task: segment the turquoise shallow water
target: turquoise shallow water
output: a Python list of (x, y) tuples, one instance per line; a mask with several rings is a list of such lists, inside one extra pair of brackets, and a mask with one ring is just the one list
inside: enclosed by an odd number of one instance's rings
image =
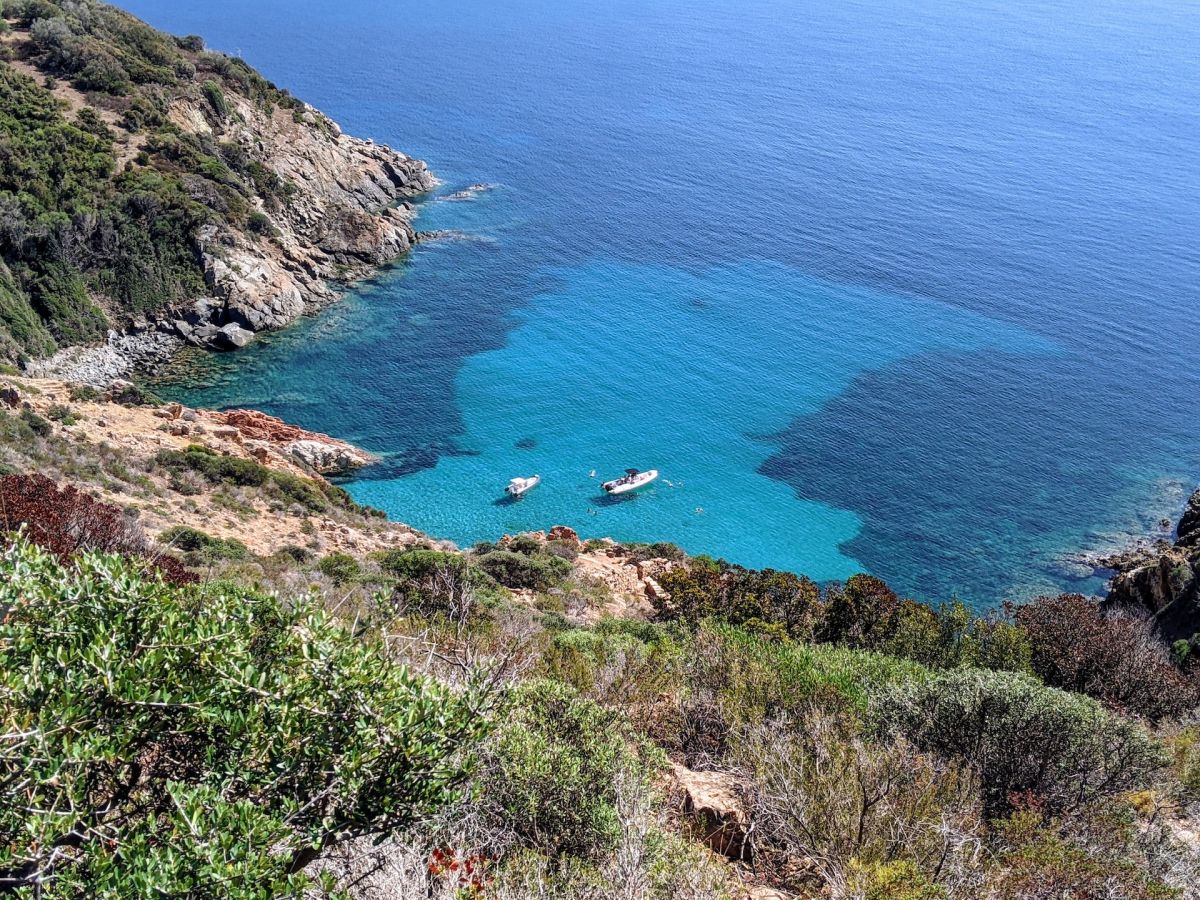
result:
[[(1200, 255), (1200, 121), (1200, 9), (1176, 2), (1116, 3), (860, 0), (837, 4), (775, 0), (618, 0), (608, 5), (460, 0), (429, 7), (374, 0), (259, 0), (129, 0), (130, 9), (175, 32), (200, 32), (328, 111), (346, 127), (426, 157), (445, 185), (422, 205), (419, 227), (459, 229), (473, 239), (430, 244), (323, 315), (232, 356), (189, 359), (160, 388), (192, 404), (257, 407), (358, 442), (385, 458), (346, 486), (357, 497), (435, 534), (466, 542), (559, 523), (627, 539), (673, 539), (691, 550), (833, 578), (864, 568), (923, 598), (960, 595), (980, 606), (1039, 590), (1099, 590), (1101, 580), (1058, 562), (1060, 553), (1152, 527), (1200, 476)], [(633, 501), (604, 503), (596, 482), (629, 466), (662, 469), (663, 480)], [(497, 504), (507, 478), (538, 471), (546, 481), (519, 504)], [(499, 186), (464, 203), (438, 199), (476, 181)]]
[[(353, 487), (358, 499), (400, 511), (413, 524), (466, 541), (490, 539), (501, 533), (553, 521), (623, 539), (673, 540), (693, 552), (721, 551), (750, 566), (791, 567), (801, 560), (813, 578), (844, 578), (864, 567), (838, 548), (857, 534), (862, 523), (853, 512), (798, 498), (788, 485), (758, 472), (775, 447), (771, 438), (797, 416), (816, 411), (868, 368), (879, 368), (930, 350), (1048, 352), (1050, 346), (1034, 336), (937, 303), (820, 282), (766, 263), (716, 268), (696, 274), (666, 268), (599, 263), (556, 273), (560, 285), (525, 307), (504, 348), (470, 357), (457, 379), (457, 397), (465, 428), (457, 443), (467, 453), (442, 458), (437, 466), (398, 479), (366, 480)], [(660, 469), (661, 481), (637, 496), (618, 501), (602, 495), (597, 484), (628, 466)], [(544, 483), (516, 505), (492, 501), (511, 474), (541, 473)], [(790, 308), (786, 320), (771, 314), (782, 301)]]

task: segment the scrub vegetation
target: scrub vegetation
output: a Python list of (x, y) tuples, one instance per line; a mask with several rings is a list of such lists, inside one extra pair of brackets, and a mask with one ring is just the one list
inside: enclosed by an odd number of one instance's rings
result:
[[(184, 131), (170, 120), (170, 106), (177, 98), (204, 99), (207, 114), (219, 120), (233, 115), (227, 98), (233, 93), (263, 108), (304, 109), (300, 103), (262, 78), (241, 60), (205, 50), (199, 37), (171, 38), (113, 7), (91, 0), (7, 0), (1, 6), (6, 30), (0, 48), (7, 62), (0, 61), (0, 360), (49, 355), (58, 347), (101, 340), (108, 328), (207, 293), (196, 239), (202, 226), (220, 223), (247, 233), (269, 232), (259, 205), (274, 209), (287, 198), (290, 187), (239, 148)], [(81, 93), (84, 105), (74, 110), (54, 93), (59, 81)]]
[[(1186, 827), (1189, 806), (1200, 801), (1195, 668), (1160, 644), (1146, 622), (1075, 597), (1048, 598), (980, 617), (953, 601), (933, 607), (901, 598), (870, 575), (831, 585), (651, 548), (630, 554), (664, 562), (663, 591), (648, 619), (564, 617), (561, 596), (596, 592), (572, 559), (603, 547), (525, 536), (460, 552), (426, 544), (360, 554), (291, 547), (261, 558), (240, 541), (177, 526), (148, 543), (119, 513), (39, 477), (16, 473), (1, 480), (9, 533), (0, 562), (0, 715), (6, 738), (0, 758), (0, 879), (19, 896), (211, 895), (226, 896), (369, 896), (368, 888), (424, 897), (738, 897), (755, 882), (801, 897), (1193, 897), (1200, 859)], [(740, 811), (734, 841), (715, 840), (681, 771), (719, 779)], [(215, 482), (269, 486), (269, 477), (189, 449), (162, 461)]]

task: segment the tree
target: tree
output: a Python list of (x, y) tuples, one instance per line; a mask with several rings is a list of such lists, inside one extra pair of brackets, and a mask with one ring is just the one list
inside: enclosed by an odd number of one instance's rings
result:
[(824, 618), (818, 634), (820, 640), (833, 643), (842, 643), (854, 647), (872, 647), (883, 637), (892, 633), (896, 614), (900, 603), (898, 596), (881, 579), (865, 574), (857, 574), (848, 579), (842, 588), (832, 590), (826, 602)]
[(0, 863), (0, 890), (30, 886), (42, 897), (209, 896), (216, 884), (224, 897), (295, 896), (302, 887), (301, 868), (332, 844), (401, 829), (453, 800), (468, 773), (468, 749), (486, 727), (480, 712), (488, 697), (472, 690), (458, 696), (407, 671), (304, 601), (285, 603), (275, 597), (221, 585), (178, 587), (145, 577), (121, 557), (84, 554), (69, 569), (32, 544), (20, 539), (0, 554)]

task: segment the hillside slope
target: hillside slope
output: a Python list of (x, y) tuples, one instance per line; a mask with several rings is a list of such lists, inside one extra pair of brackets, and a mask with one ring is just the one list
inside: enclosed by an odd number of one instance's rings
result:
[(325, 116), (273, 85), (240, 60), (205, 50), (199, 37), (173, 38), (112, 7), (90, 0), (26, 0), (5, 5), (0, 67), (0, 360), (39, 360), (69, 346), (105, 344), (110, 329), (134, 331), (140, 339), (117, 341), (101, 352), (63, 354), (33, 370), (106, 384), (135, 364), (163, 356), (185, 341), (220, 348), (243, 346), (259, 330), (280, 327), (334, 297), (329, 283), (359, 278), (408, 249), (415, 240), (409, 207), (392, 203), (427, 191), (434, 183), (425, 165), (387, 147), (347, 136)]

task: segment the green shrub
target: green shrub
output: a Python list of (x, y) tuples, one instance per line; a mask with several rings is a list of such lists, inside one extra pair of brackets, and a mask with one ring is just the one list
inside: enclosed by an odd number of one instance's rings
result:
[(73, 385), (70, 390), (70, 396), (73, 401), (78, 402), (98, 402), (103, 396), (101, 391), (93, 386), (89, 385)]
[(424, 579), (445, 568), (461, 568), (466, 566), (466, 560), (461, 554), (427, 549), (394, 549), (379, 552), (374, 557), (383, 571), (392, 576), (403, 581), (414, 581)]
[(670, 599), (655, 598), (653, 602), (660, 618), (679, 618), (694, 625), (704, 619), (717, 619), (736, 625), (752, 622), (780, 625), (789, 636), (802, 641), (810, 637), (820, 612), (820, 592), (816, 584), (808, 578), (770, 569), (751, 570), (699, 556), (662, 574), (660, 581)]
[(40, 267), (40, 273), (29, 280), (28, 287), (32, 305), (60, 345), (82, 344), (97, 341), (105, 336), (108, 324), (104, 315), (88, 296), (85, 284), (80, 276), (63, 264), (43, 263)]
[(515, 833), (524, 845), (556, 856), (569, 855), (593, 859), (614, 848), (620, 837), (620, 821), (616, 805), (618, 777), (623, 774), (641, 780), (662, 760), (655, 752), (638, 744), (619, 714), (579, 697), (573, 689), (555, 682), (539, 681), (518, 685), (501, 711), (495, 740), (482, 752), (478, 802), (500, 826)]
[[(997, 869), (989, 884), (989, 895), (1000, 900), (1024, 900), (1031, 897), (1076, 898), (1120, 897), (1124, 900), (1176, 900), (1189, 894), (1158, 879), (1170, 870), (1148, 858), (1143, 849), (1149, 842), (1128, 812), (1109, 807), (1088, 809), (1066, 820), (1048, 819), (1037, 809), (1020, 810), (995, 825), (1000, 850)], [(1190, 889), (1194, 884), (1184, 869), (1175, 877)]]
[(987, 808), (993, 814), (1008, 809), (1012, 797), (1025, 792), (1035, 794), (1051, 811), (1070, 810), (1097, 799), (1140, 787), (1167, 761), (1162, 750), (1138, 725), (1110, 714), (1095, 700), (1048, 687), (1021, 674), (963, 669), (922, 680), (896, 684), (877, 698), (874, 712), (884, 727), (905, 735), (922, 748), (947, 757), (960, 758), (980, 771)]
[(340, 552), (334, 552), (324, 557), (318, 564), (319, 570), (336, 583), (343, 584), (353, 581), (361, 575), (361, 567), (358, 560), (348, 554)]
[(905, 599), (896, 608), (889, 634), (876, 633), (872, 648), (884, 653), (914, 660), (932, 668), (981, 668), (1025, 672), (1031, 672), (1029, 639), (1022, 627), (996, 617), (977, 617), (958, 600), (935, 608)]
[(265, 478), (274, 486), (276, 492), (290, 503), (296, 503), (313, 512), (320, 512), (328, 509), (329, 503), (322, 482), (284, 472), (268, 470)]
[(194, 471), (213, 483), (225, 483), (244, 486), (261, 486), (267, 482), (271, 471), (252, 460), (220, 455), (208, 448), (197, 445), (192, 445), (181, 451), (171, 450), (160, 451), (155, 458), (156, 463), (171, 471)]
[(741, 628), (704, 622), (689, 645), (685, 647), (687, 687), (680, 714), (677, 737), (668, 741), (695, 763), (725, 758), (731, 738), (751, 726), (782, 717), (797, 719), (815, 709), (866, 713), (871, 699), (892, 685), (927, 679), (932, 673), (915, 663), (864, 651), (824, 645), (806, 645), (766, 638)]
[(221, 560), (242, 561), (250, 559), (250, 552), (244, 543), (234, 538), (219, 538), (211, 536), (199, 530), (185, 526), (174, 526), (165, 530), (159, 537), (159, 541), (185, 554), (185, 562), (189, 565), (211, 565)]
[(254, 211), (249, 216), (247, 220), (247, 226), (250, 231), (255, 234), (269, 236), (277, 234), (277, 230), (269, 216), (260, 211)]
[(34, 435), (43, 438), (50, 436), (54, 429), (48, 421), (29, 409), (22, 409), (20, 415), (20, 419)]
[(323, 847), (402, 828), (453, 800), (465, 776), (463, 751), (483, 727), (475, 694), (457, 696), (416, 676), (302, 601), (290, 602), (218, 584), (182, 589), (147, 580), (121, 559), (87, 555), (67, 569), (33, 546), (18, 542), (0, 554), (0, 607), (8, 611), (0, 626), (0, 720), (9, 726), (0, 760), (0, 876), (45, 897), (191, 896), (220, 882), (223, 897), (300, 896), (299, 869)]
[(205, 98), (219, 118), (223, 119), (228, 117), (230, 110), (221, 84), (214, 80), (207, 80), (202, 84), (201, 88)]
[(1174, 761), (1175, 774), (1190, 800), (1200, 800), (1200, 726), (1193, 726), (1183, 730), (1172, 738), (1169, 745)]
[(857, 574), (848, 579), (844, 585), (831, 590), (827, 598), (823, 618), (817, 636), (820, 641), (844, 644), (855, 647), (876, 647), (885, 636), (893, 632), (900, 599), (881, 579), (865, 574)]
[(485, 554), (478, 559), (479, 567), (501, 585), (514, 589), (546, 590), (564, 579), (570, 574), (572, 567), (569, 562), (558, 557), (545, 555), (531, 556), (507, 550), (496, 550)]
[(649, 702), (679, 687), (683, 668), (683, 648), (663, 628), (606, 618), (593, 629), (573, 629), (556, 634), (542, 657), (541, 666), (546, 676), (567, 684), (586, 696), (606, 704), (617, 705), (627, 709)]
[(76, 423), (77, 419), (70, 408), (61, 404), (52, 404), (47, 410), (47, 418), (65, 425), (72, 425)]

